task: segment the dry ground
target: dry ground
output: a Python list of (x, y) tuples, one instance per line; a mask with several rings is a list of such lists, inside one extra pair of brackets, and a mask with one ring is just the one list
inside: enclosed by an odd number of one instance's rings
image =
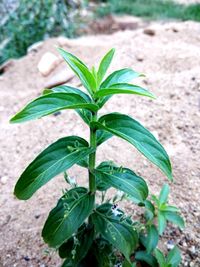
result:
[[(110, 105), (106, 105), (102, 112), (119, 111), (130, 115), (139, 120), (157, 136), (168, 152), (172, 160), (175, 183), (171, 185), (171, 192), (170, 201), (180, 207), (188, 225), (183, 233), (173, 227), (169, 228), (161, 242), (166, 243), (170, 240), (174, 243), (179, 244), (184, 256), (182, 266), (200, 266), (200, 217), (199, 196), (200, 164), (199, 160), (200, 144), (200, 24), (191, 22), (185, 23), (153, 24), (149, 26), (156, 34), (152, 36), (143, 33), (143, 29), (119, 32), (109, 36), (86, 37), (66, 42), (64, 46), (69, 51), (78, 55), (90, 65), (98, 60), (109, 48), (113, 47), (117, 48), (116, 56), (111, 68), (116, 69), (128, 66), (147, 75), (145, 79), (137, 82), (145, 85), (159, 98), (155, 101), (133, 96), (114, 96), (110, 101)], [(1, 128), (0, 141), (1, 145), (0, 172), (1, 179), (0, 188), (0, 267), (30, 267), (59, 266), (59, 261), (52, 251), (48, 251), (40, 236), (42, 226), (49, 211), (55, 204), (57, 198), (61, 195), (61, 191), (65, 186), (62, 176), (55, 178), (33, 196), (31, 200), (25, 202), (16, 200), (13, 195), (13, 187), (23, 169), (42, 149), (53, 141), (66, 135), (77, 134), (87, 138), (88, 130), (73, 111), (65, 111), (58, 117), (53, 116), (19, 125), (9, 125), (8, 119), (26, 103), (38, 95), (44, 87), (49, 78), (64, 68), (70, 72), (65, 64), (61, 64), (47, 77), (42, 77), (37, 70), (37, 65), (42, 55), (47, 51), (56, 53), (54, 45), (60, 43), (59, 39), (52, 39), (45, 42), (37, 52), (31, 52), (25, 57), (12, 63), (0, 78), (0, 112)], [(98, 154), (98, 161), (117, 158), (118, 164), (130, 167), (146, 178), (153, 193), (157, 193), (166, 179), (162, 174), (142, 157), (133, 147), (114, 137), (100, 148)], [(70, 172), (83, 184), (86, 180), (86, 172), (75, 166)], [(134, 214), (134, 205), (132, 209), (127, 203), (126, 208)], [(70, 82), (76, 84), (76, 78)]]

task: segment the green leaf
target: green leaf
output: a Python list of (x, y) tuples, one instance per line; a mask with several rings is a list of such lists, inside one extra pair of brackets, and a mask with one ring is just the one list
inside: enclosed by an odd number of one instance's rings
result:
[[(115, 84), (123, 83), (127, 83), (134, 79), (135, 78), (142, 76), (143, 75), (136, 72), (129, 68), (124, 68), (126, 69), (121, 69), (114, 72), (109, 75), (103, 82), (100, 86), (100, 90), (106, 88), (108, 88)], [(109, 96), (106, 96), (102, 99), (98, 103), (101, 108), (109, 99), (110, 99), (111, 95), (107, 95)]]
[(98, 84), (100, 84), (100, 83), (104, 77), (107, 71), (107, 70), (109, 67), (113, 58), (115, 51), (115, 49), (111, 49), (103, 58), (101, 61), (97, 74), (98, 80)]
[(167, 202), (169, 193), (169, 185), (168, 184), (164, 184), (161, 190), (159, 197), (159, 204), (162, 205), (162, 204)]
[(125, 168), (114, 167), (112, 164), (104, 162), (104, 163), (97, 167), (95, 171), (95, 174), (99, 180), (105, 183), (110, 186), (111, 186), (128, 194), (134, 198), (139, 202), (143, 202), (147, 197), (148, 195), (148, 188), (146, 182), (141, 177), (137, 176), (134, 172), (129, 169)]
[(165, 218), (169, 221), (175, 224), (180, 228), (182, 229), (186, 226), (185, 225), (183, 218), (178, 214), (174, 212), (166, 211), (164, 213)]
[(136, 72), (129, 68), (125, 68), (123, 69), (122, 69), (115, 71), (108, 76), (103, 82), (100, 87), (101, 88), (107, 88), (114, 84), (121, 83), (125, 83), (129, 82), (135, 78), (142, 76), (142, 74)]
[(97, 231), (107, 240), (115, 247), (122, 252), (128, 261), (130, 262), (130, 256), (133, 251), (136, 247), (138, 242), (138, 238), (136, 230), (134, 230), (133, 226), (128, 223), (126, 219), (127, 218), (123, 218), (123, 212), (120, 211), (120, 214), (117, 215), (112, 212), (112, 205), (109, 203), (105, 203), (98, 207), (91, 216), (93, 222)]
[(137, 251), (135, 255), (135, 259), (139, 261), (141, 261), (147, 263), (151, 266), (153, 267), (157, 267), (158, 266), (155, 258), (150, 254), (145, 251)]
[(106, 96), (117, 94), (133, 94), (150, 97), (151, 98), (155, 98), (155, 96), (147, 90), (139, 86), (125, 83), (117, 83), (119, 84), (114, 84), (107, 88), (102, 88), (94, 94), (95, 99), (96, 98), (100, 98)]
[(145, 209), (146, 207), (145, 213), (145, 217), (147, 221), (152, 220), (154, 218), (155, 214), (155, 208), (153, 204), (152, 205), (151, 201), (147, 200), (145, 200)]
[(181, 255), (180, 251), (176, 245), (169, 253), (167, 257), (167, 262), (169, 265), (170, 263), (172, 267), (177, 267), (181, 262)]
[(159, 211), (158, 214), (158, 229), (159, 235), (162, 235), (166, 227), (166, 220), (163, 212)]
[(89, 70), (85, 64), (76, 57), (70, 53), (66, 51), (61, 48), (58, 48), (58, 50), (61, 55), (70, 67), (79, 78), (81, 81), (83, 85), (88, 91), (91, 95), (92, 95), (95, 90), (96, 92), (96, 83), (95, 79), (93, 75)]
[(57, 205), (50, 213), (45, 223), (44, 227), (42, 231), (42, 236), (45, 242), (51, 247), (57, 247), (59, 246), (71, 237), (74, 232), (82, 225), (85, 220), (91, 213), (94, 205), (94, 195), (89, 194), (86, 188), (81, 187), (77, 187), (70, 190), (58, 201)]
[[(93, 242), (94, 236), (94, 228), (89, 226), (90, 225), (83, 224), (78, 230), (76, 234), (71, 238), (66, 241), (68, 242), (63, 243), (59, 248), (59, 256), (62, 258), (71, 258), (71, 262), (72, 262), (74, 267), (85, 257)], [(75, 250), (76, 252), (74, 256), (74, 258), (72, 254), (72, 250)], [(75, 238), (75, 242), (74, 240)]]
[(109, 138), (113, 135), (115, 135), (124, 139), (136, 147), (144, 156), (161, 169), (166, 176), (172, 181), (172, 173), (171, 164), (168, 156), (165, 150), (152, 134), (137, 121), (126, 115), (118, 113), (113, 113), (102, 116), (97, 122), (93, 122), (90, 124), (100, 130), (106, 130), (102, 135), (101, 131), (99, 136), (98, 134), (98, 139), (97, 143), (100, 144)]
[[(85, 93), (77, 88), (75, 88), (70, 86), (64, 85), (60, 85), (62, 86), (58, 86), (51, 89), (45, 89), (43, 93), (46, 94), (54, 92), (58, 92), (73, 93), (79, 95), (83, 98), (84, 98), (87, 103), (92, 103), (92, 101), (90, 97)], [(88, 125), (91, 120), (92, 115), (90, 111), (85, 109), (76, 109), (76, 111)]]
[(159, 249), (155, 249), (155, 256), (158, 262), (160, 267), (166, 267), (166, 263), (165, 258), (163, 254)]
[(162, 211), (176, 212), (180, 212), (180, 211), (177, 207), (168, 205), (162, 205), (159, 209)]
[(147, 227), (147, 232), (146, 243), (146, 247), (147, 253), (149, 253), (153, 251), (156, 247), (158, 243), (159, 239), (159, 235), (157, 230), (155, 226), (156, 225), (151, 225)]
[(56, 92), (57, 93), (52, 93), (46, 94), (38, 98), (37, 98), (28, 104), (10, 120), (10, 122), (15, 123), (24, 122), (30, 120), (36, 119), (56, 112), (60, 110), (67, 109), (80, 109), (78, 108), (93, 110), (91, 111), (96, 111), (98, 110), (98, 106), (94, 104), (90, 103), (86, 103), (88, 102), (82, 97), (81, 96), (74, 93)]
[(34, 159), (32, 163), (27, 167), (20, 177), (15, 187), (15, 195), (20, 199), (27, 199), (31, 197), (38, 189), (49, 181), (55, 176), (63, 172), (69, 168), (94, 151), (94, 148), (89, 148), (89, 144), (83, 139), (77, 136), (71, 136), (62, 138), (52, 144), (48, 147)]

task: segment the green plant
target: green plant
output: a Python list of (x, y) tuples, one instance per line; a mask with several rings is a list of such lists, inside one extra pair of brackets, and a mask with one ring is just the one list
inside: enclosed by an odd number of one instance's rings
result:
[[(169, 158), (165, 150), (152, 134), (137, 121), (126, 115), (119, 113), (111, 113), (99, 117), (98, 112), (113, 94), (133, 94), (154, 98), (154, 95), (142, 87), (128, 83), (133, 79), (142, 75), (128, 68), (118, 70), (112, 73), (108, 77), (104, 78), (114, 54), (113, 48), (103, 58), (97, 71), (94, 67), (90, 70), (79, 58), (59, 48), (59, 52), (70, 67), (79, 78), (88, 93), (73, 87), (64, 85), (44, 90), (44, 94), (31, 102), (11, 119), (12, 123), (22, 122), (38, 118), (66, 109), (74, 109), (88, 126), (90, 130), (90, 143), (78, 136), (70, 136), (62, 138), (52, 144), (36, 157), (34, 161), (23, 172), (16, 185), (14, 191), (17, 198), (24, 200), (28, 199), (41, 187), (58, 174), (64, 172), (64, 178), (71, 188), (65, 191), (55, 207), (49, 214), (42, 231), (43, 240), (51, 247), (58, 249), (60, 257), (64, 259), (63, 267), (70, 266), (78, 267), (91, 266), (101, 267), (118, 266), (126, 267), (144, 263), (148, 266), (158, 266), (159, 260), (158, 256), (159, 252), (156, 248), (158, 244), (159, 236), (165, 228), (165, 221), (169, 220), (176, 223), (182, 227), (183, 223), (177, 208), (168, 205), (167, 201), (169, 189), (165, 184), (158, 199), (155, 195), (148, 199), (148, 186), (144, 179), (128, 168), (117, 166), (113, 161), (105, 161), (96, 167), (96, 153), (98, 146), (113, 136), (117, 136), (127, 141), (138, 149), (141, 153), (161, 170), (168, 178), (172, 181), (172, 171)], [(143, 207), (145, 212), (144, 220), (138, 221), (133, 221), (132, 217), (127, 215), (116, 204), (125, 198), (138, 206)], [(67, 175), (66, 170), (75, 164), (87, 168), (89, 177), (88, 188), (80, 186)], [(112, 187), (116, 188), (117, 192), (112, 198), (106, 198), (106, 192)], [(157, 217), (159, 222), (157, 228)]]
[(76, 17), (77, 13), (75, 11), (77, 7), (74, 3), (74, 1), (64, 0), (47, 0), (43, 1), (33, 0), (32, 1), (26, 0), (21, 0), (15, 10), (9, 13), (8, 10), (8, 17), (4, 24), (0, 29), (0, 43), (6, 43), (0, 50), (0, 64), (9, 59), (10, 58), (17, 58), (22, 56), (26, 54), (28, 47), (34, 43), (42, 40), (50, 36), (58, 36), (62, 34), (68, 37), (74, 37), (75, 35), (77, 25), (76, 25), (75, 21), (79, 22)]

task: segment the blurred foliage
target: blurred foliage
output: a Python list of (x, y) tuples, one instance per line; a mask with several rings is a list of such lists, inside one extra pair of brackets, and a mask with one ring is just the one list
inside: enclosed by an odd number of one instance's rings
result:
[(18, 5), (16, 9), (8, 15), (6, 22), (3, 22), (0, 29), (0, 42), (1, 46), (0, 51), (0, 64), (10, 58), (17, 58), (26, 54), (28, 47), (32, 44), (39, 41), (44, 39), (50, 36), (64, 35), (68, 37), (74, 37), (76, 30), (76, 23), (74, 23), (75, 18), (77, 13), (76, 11), (79, 7), (78, 1), (66, 0), (20, 0)]
[(102, 16), (108, 15), (112, 13), (121, 14), (128, 14), (143, 17), (147, 19), (170, 19), (189, 20), (200, 21), (200, 4), (192, 4), (188, 5), (180, 4), (177, 2), (170, 0), (108, 0), (106, 1), (101, 1), (106, 3), (102, 5), (97, 9), (97, 15)]

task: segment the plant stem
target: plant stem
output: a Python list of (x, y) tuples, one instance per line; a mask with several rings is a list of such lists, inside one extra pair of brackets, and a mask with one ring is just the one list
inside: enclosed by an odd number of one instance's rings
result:
[[(89, 155), (89, 188), (91, 193), (94, 194), (95, 194), (96, 188), (96, 179), (94, 173), (93, 175), (93, 171), (95, 167), (96, 155), (96, 151)], [(90, 146), (96, 149), (96, 129), (90, 128)], [(97, 117), (97, 113), (93, 113), (93, 121), (95, 121)]]

